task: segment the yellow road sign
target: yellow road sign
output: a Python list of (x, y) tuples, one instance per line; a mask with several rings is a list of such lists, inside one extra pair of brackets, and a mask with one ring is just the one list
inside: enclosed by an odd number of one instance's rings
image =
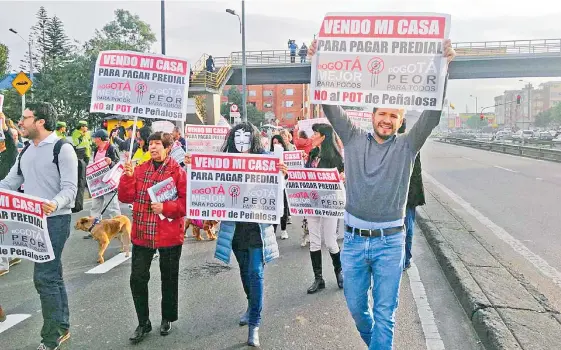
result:
[(22, 96), (32, 87), (33, 83), (23, 71), (21, 71), (14, 79), (12, 82), (12, 85), (17, 92)]

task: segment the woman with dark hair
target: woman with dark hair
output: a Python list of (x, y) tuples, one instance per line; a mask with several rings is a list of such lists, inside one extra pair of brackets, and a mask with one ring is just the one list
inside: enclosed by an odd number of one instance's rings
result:
[[(284, 192), (284, 208), (283, 215), (281, 218), (281, 233), (280, 238), (284, 240), (289, 238), (286, 230), (288, 221), (289, 211), (288, 202), (286, 192)], [(273, 152), (275, 151), (275, 145), (280, 145), (283, 151), (289, 151), (288, 147), (285, 142), (282, 136), (278, 135), (274, 135), (271, 140), (270, 151)], [(277, 226), (275, 223), (274, 227), (275, 235), (276, 233), (278, 224)]]
[(149, 150), (149, 144), (148, 140), (151, 133), (151, 127), (145, 126), (137, 130), (136, 138), (138, 145), (138, 147), (132, 158), (132, 162), (137, 164), (135, 165), (140, 165), (150, 160), (151, 158)]
[[(231, 258), (231, 253), (233, 252), (239, 265), (242, 284), (248, 301), (248, 308), (238, 321), (241, 326), (249, 325), (248, 340), (247, 345), (254, 347), (260, 346), (258, 331), (261, 320), (261, 313), (263, 306), (264, 276), (264, 264), (271, 261), (279, 256), (279, 252), (274, 231), (271, 224), (252, 223), (248, 222), (221, 221), (216, 247), (215, 258), (229, 265)], [(230, 131), (221, 151), (229, 153), (263, 154), (267, 153), (263, 148), (259, 131), (253, 124), (246, 122), (235, 125)], [(277, 167), (286, 175), (286, 166), (281, 162)], [(190, 164), (191, 160), (188, 153), (185, 158), (185, 164)]]
[[(178, 319), (178, 281), (179, 265), (184, 239), (184, 218), (186, 211), (186, 186), (187, 176), (183, 169), (169, 154), (173, 139), (170, 133), (156, 132), (147, 138), (149, 160), (135, 167), (128, 159), (118, 187), (118, 198), (122, 203), (133, 203), (133, 215), (131, 235), (132, 247), (130, 286), (138, 321), (138, 325), (130, 339), (131, 343), (140, 343), (152, 329), (149, 313), (149, 300), (148, 285), (150, 278), (150, 266), (156, 252), (160, 252), (161, 291), (162, 295), (160, 335), (167, 336), (172, 328), (172, 323)], [(171, 177), (176, 185), (177, 199), (158, 203), (151, 200), (147, 189)]]
[[(339, 288), (343, 288), (343, 279), (340, 256), (340, 250), (337, 241), (337, 229), (338, 219), (330, 217), (307, 217), (310, 243), (310, 255), (315, 278), (313, 283), (307, 291), (309, 295), (325, 288), (325, 282), (322, 276), (322, 257), (321, 248), (322, 236), (331, 256), (338, 286)], [(311, 138), (314, 147), (310, 152), (306, 167), (311, 168), (337, 168), (341, 174), (344, 170), (343, 158), (339, 147), (337, 143), (336, 136), (331, 125), (322, 123), (312, 125), (312, 129), (314, 133)]]

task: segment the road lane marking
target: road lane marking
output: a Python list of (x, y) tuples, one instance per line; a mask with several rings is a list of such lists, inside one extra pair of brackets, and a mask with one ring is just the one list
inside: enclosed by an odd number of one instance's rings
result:
[(407, 272), (411, 289), (421, 323), (426, 342), (427, 350), (444, 350), (445, 348), (436, 324), (433, 312), (429, 304), (425, 289), (420, 277), (419, 272), (415, 263), (411, 262), (411, 265)]
[(493, 167), (500, 169), (510, 172), (514, 173), (518, 173), (519, 172), (508, 168), (507, 168), (496, 165)]
[(470, 214), (476, 218), (479, 222), (485, 226), (499, 238), (508, 245), (516, 252), (527, 260), (544, 275), (552, 280), (557, 286), (561, 287), (561, 273), (553, 267), (545, 260), (526, 247), (522, 242), (515, 238), (502, 228), (474, 208), (462, 198), (443, 185), (423, 170), (423, 177), (432, 183), (449, 196), (454, 201), (466, 210)]
[(0, 334), (12, 327), (32, 316), (29, 314), (7, 314), (7, 319), (3, 322), (0, 323)]
[(125, 257), (125, 253), (120, 253), (112, 258), (97, 266), (91, 269), (86, 272), (88, 274), (102, 274), (107, 272), (126, 261), (126, 260), (130, 259), (130, 254), (129, 257)]
[(541, 181), (543, 180), (543, 178), (537, 177), (536, 180)]
[(473, 161), (473, 159), (468, 157), (462, 156), (462, 158), (470, 161)]

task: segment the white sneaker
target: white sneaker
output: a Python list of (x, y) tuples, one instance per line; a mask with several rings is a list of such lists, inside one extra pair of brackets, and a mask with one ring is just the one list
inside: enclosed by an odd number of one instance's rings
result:
[(302, 235), (301, 245), (302, 247), (306, 247), (308, 245), (309, 241), (309, 235)]
[(289, 238), (288, 235), (288, 234), (286, 230), (282, 230), (281, 233), (280, 237), (284, 240)]

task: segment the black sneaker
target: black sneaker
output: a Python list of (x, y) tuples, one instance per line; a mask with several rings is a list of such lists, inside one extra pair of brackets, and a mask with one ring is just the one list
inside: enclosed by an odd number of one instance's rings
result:
[(166, 320), (162, 320), (161, 322), (160, 333), (162, 336), (167, 336), (170, 332), (172, 328), (171, 322)]

